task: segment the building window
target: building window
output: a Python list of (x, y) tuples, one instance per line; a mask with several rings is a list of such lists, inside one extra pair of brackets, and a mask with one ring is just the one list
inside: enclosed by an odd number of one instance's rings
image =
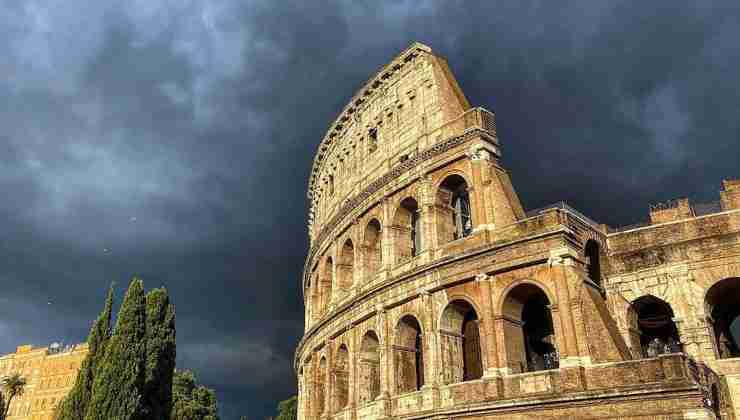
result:
[(397, 262), (403, 262), (417, 255), (421, 250), (421, 224), (419, 212), (419, 207), (415, 199), (409, 197), (403, 200), (397, 210), (394, 218), (395, 244), (395, 254)]
[(555, 337), (549, 299), (539, 287), (531, 284), (521, 284), (510, 291), (507, 295), (504, 302), (504, 323), (505, 349), (507, 357), (507, 365), (512, 372), (517, 373), (555, 369), (559, 368), (559, 357), (555, 341)]
[(417, 319), (410, 315), (406, 315), (400, 320), (396, 328), (396, 333), (394, 349), (395, 355), (394, 359), (397, 391), (401, 394), (420, 390), (424, 384), (423, 355), (423, 343), (421, 329), (420, 325)]
[(380, 394), (380, 360), (379, 347), (380, 345), (378, 337), (373, 331), (369, 331), (365, 335), (362, 340), (360, 352), (359, 367), (360, 372), (359, 375), (359, 400), (361, 404), (375, 400)]
[(348, 403), (349, 387), (349, 353), (347, 348), (343, 343), (338, 350), (336, 357), (334, 373), (334, 382), (335, 400), (339, 409), (343, 409), (347, 407)]
[(365, 230), (364, 237), (364, 247), (363, 251), (364, 263), (364, 272), (367, 281), (370, 281), (375, 275), (379, 269), (382, 263), (381, 232), (381, 227), (380, 222), (376, 219), (372, 219), (368, 224)]
[(717, 357), (721, 359), (740, 357), (740, 278), (728, 278), (718, 282), (709, 289), (706, 296), (706, 306), (714, 338), (714, 343), (716, 351)]
[(672, 308), (668, 303), (652, 295), (648, 295), (636, 299), (631, 305), (628, 315), (628, 321), (630, 325), (630, 335), (633, 348), (636, 355), (643, 357), (656, 357), (660, 355), (681, 352), (682, 348), (677, 328), (673, 319), (674, 315)]
[(443, 383), (447, 384), (478, 379), (483, 376), (482, 357), (478, 316), (475, 310), (468, 302), (461, 300), (455, 300), (446, 307), (443, 313), (440, 334), (442, 353), (442, 364), (443, 368), (442, 377)]
[(587, 272), (590, 279), (595, 283), (601, 287), (600, 251), (599, 244), (595, 240), (591, 239), (586, 242), (584, 253), (587, 259)]
[(378, 143), (378, 128), (376, 127), (374, 128), (370, 128), (368, 132), (368, 153), (373, 153), (376, 149), (377, 151)]
[(454, 240), (466, 237), (472, 233), (473, 223), (471, 216), (471, 205), (469, 192), (469, 188), (464, 178), (458, 175), (451, 175), (444, 180), (440, 186), (437, 195), (438, 211), (443, 212), (438, 219), (438, 228), (439, 240), (441, 244)]

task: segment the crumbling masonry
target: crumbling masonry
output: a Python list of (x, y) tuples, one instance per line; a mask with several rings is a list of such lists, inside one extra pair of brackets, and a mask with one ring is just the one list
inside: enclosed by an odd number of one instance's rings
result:
[(699, 206), (682, 199), (650, 208), (650, 223), (615, 229), (595, 222), (563, 203), (525, 213), (502, 162), (494, 115), (484, 109), (471, 107), (445, 62), (424, 45), (415, 43), (384, 67), (361, 88), (330, 127), (317, 152), (308, 186), (310, 247), (302, 283), (305, 305), (305, 334), (296, 351), (300, 419), (615, 419), (735, 419), (740, 412), (740, 236), (740, 181), (724, 181), (720, 203)]

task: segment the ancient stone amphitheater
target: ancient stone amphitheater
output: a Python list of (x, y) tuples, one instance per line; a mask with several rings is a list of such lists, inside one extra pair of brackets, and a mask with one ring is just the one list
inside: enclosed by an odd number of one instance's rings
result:
[(315, 156), (308, 189), (310, 247), (302, 283), (305, 305), (305, 335), (297, 348), (295, 364), (299, 388), (299, 418), (304, 419), (705, 419), (733, 419), (740, 414), (740, 236), (740, 181), (724, 181), (720, 202), (700, 205), (681, 199), (650, 207), (649, 223), (616, 229), (593, 221), (564, 203), (525, 212), (501, 161), (502, 150), (493, 113), (470, 105), (443, 58), (416, 42), (369, 79), (332, 123)]

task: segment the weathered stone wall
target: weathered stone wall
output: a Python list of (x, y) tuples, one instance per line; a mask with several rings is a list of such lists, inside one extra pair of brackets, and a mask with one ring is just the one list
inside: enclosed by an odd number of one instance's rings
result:
[[(525, 215), (509, 176), (500, 163), (501, 152), (491, 114), (470, 107), (445, 63), (426, 47), (415, 44), (369, 81), (329, 130), (315, 162), (309, 193), (315, 210), (310, 217), (311, 244), (303, 282), (307, 329), (295, 355), (299, 382), (299, 415), (300, 419), (471, 418), (694, 418), (698, 419), (731, 418), (740, 370), (732, 360), (717, 360), (702, 301), (708, 288), (734, 273), (740, 251), (736, 233), (740, 227), (740, 211), (696, 217), (688, 201), (653, 211), (653, 226), (615, 234), (563, 204)], [(685, 352), (644, 358), (636, 349), (628, 315), (633, 301), (648, 292), (672, 304)], [(334, 176), (334, 195), (321, 186), (340, 151), (353, 147), (350, 119), (365, 123), (367, 117), (382, 130), (371, 158), (362, 154), (350, 177)], [(390, 116), (383, 104), (389, 97), (396, 105)]]

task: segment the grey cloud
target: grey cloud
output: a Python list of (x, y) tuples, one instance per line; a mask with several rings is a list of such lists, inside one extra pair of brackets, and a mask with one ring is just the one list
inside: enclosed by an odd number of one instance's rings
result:
[(22, 341), (83, 340), (110, 281), (117, 281), (119, 293), (133, 274), (142, 276), (149, 287), (167, 285), (177, 306), (181, 363), (194, 366), (202, 379), (220, 392), (226, 416), (264, 416), (294, 391), (290, 361), (303, 324), (298, 281), (307, 246), (305, 188), (313, 153), (328, 124), (353, 93), (380, 66), (415, 39), (427, 43), (446, 57), (471, 102), (496, 111), (505, 159), (521, 198), (530, 208), (566, 199), (591, 216), (609, 223), (632, 223), (644, 217), (648, 203), (687, 194), (702, 199), (714, 199), (721, 178), (737, 176), (740, 83), (737, 78), (740, 5), (736, 3), (572, 1), (422, 2), (251, 2), (89, 1), (10, 1), (0, 11), (0, 181), (0, 214), (5, 222), (0, 234), (0, 275), (8, 305), (1, 314), (0, 350), (9, 351)]

